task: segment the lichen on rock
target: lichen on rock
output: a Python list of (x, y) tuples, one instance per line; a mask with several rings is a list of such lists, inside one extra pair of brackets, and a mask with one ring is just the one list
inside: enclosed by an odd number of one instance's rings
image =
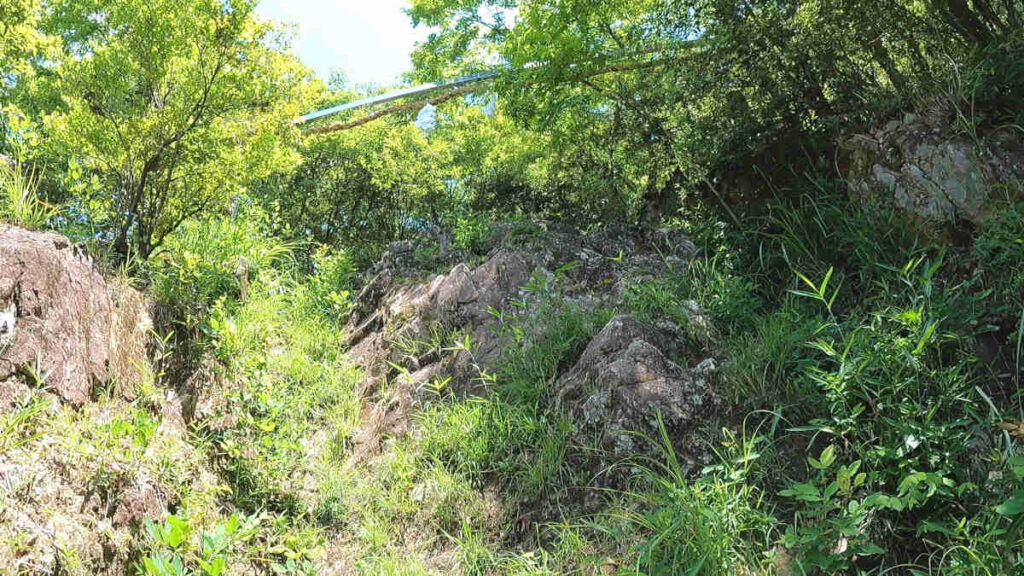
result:
[(992, 199), (998, 196), (996, 183), (1024, 178), (1024, 143), (1018, 135), (1004, 131), (982, 138), (972, 138), (954, 131), (952, 124), (940, 110), (927, 115), (908, 114), (900, 120), (894, 120), (869, 134), (859, 134), (844, 140), (843, 147), (848, 166), (847, 175), (853, 189), (862, 195), (905, 210), (926, 221), (949, 222), (957, 220), (980, 221), (989, 214)]

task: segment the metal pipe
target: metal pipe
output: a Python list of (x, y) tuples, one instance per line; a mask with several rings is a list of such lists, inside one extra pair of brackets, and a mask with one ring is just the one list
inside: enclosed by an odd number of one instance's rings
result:
[(495, 78), (499, 75), (499, 71), (489, 71), (463, 77), (456, 78), (446, 82), (424, 84), (346, 103), (309, 113), (302, 116), (295, 123), (302, 124), (321, 118), (352, 110), (390, 102), (404, 98), (425, 94), (440, 89), (463, 86)]
[[(410, 97), (418, 96), (442, 89), (449, 88), (456, 88), (496, 78), (503, 69), (512, 69), (509, 64), (491, 70), (442, 82), (424, 84), (354, 101), (309, 113), (302, 116), (295, 120), (295, 124), (304, 124), (322, 118), (344, 112), (390, 102)], [(669, 45), (662, 45), (644, 48), (639, 50), (617, 50), (605, 56), (606, 60), (629, 54), (641, 55), (658, 54), (680, 47), (693, 45), (697, 39), (692, 39), (683, 42), (677, 46)], [(537, 63), (528, 63), (521, 68), (524, 70), (542, 66)], [(322, 130), (316, 129), (317, 133), (333, 131), (329, 126)], [(604, 72), (617, 70), (614, 66), (603, 69)], [(371, 118), (381, 117), (381, 114), (371, 115)], [(642, 64), (657, 64), (657, 62), (640, 63)], [(354, 126), (364, 122), (355, 122)]]

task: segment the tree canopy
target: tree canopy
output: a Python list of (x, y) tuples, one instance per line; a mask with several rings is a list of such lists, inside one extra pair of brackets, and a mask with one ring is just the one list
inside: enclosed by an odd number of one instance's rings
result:
[[(415, 22), (438, 29), (414, 54), (418, 78), (434, 80), (500, 63), (508, 66), (497, 89), (508, 100), (508, 112), (524, 125), (551, 133), (556, 146), (560, 141), (613, 188), (644, 186), (647, 205), (653, 208), (676, 196), (680, 183), (691, 186), (747, 163), (768, 149), (852, 126), (934, 89), (934, 84), (954, 71), (949, 67), (986, 43), (1019, 33), (1021, 3), (1014, 0), (978, 3), (891, 0), (825, 1), (618, 0), (598, 2), (567, 0), (520, 3), (502, 0), (415, 0), (409, 13)], [(634, 166), (644, 166), (643, 176), (629, 174)]]
[(47, 1), (40, 28), (62, 41), (60, 56), (37, 64), (39, 80), (18, 102), (38, 120), (46, 140), (41, 153), (49, 163), (66, 166), (70, 184), (89, 192), (74, 199), (81, 212), (108, 232), (115, 250), (124, 255), (131, 249), (146, 258), (181, 223), (208, 210), (223, 208), (228, 198), (256, 179), (288, 168), (296, 162), (297, 133), (289, 122), (301, 111), (310, 73), (287, 52), (287, 36), (275, 25), (260, 20), (254, 13), (255, 0), (181, 2), (160, 0), (77, 1)]

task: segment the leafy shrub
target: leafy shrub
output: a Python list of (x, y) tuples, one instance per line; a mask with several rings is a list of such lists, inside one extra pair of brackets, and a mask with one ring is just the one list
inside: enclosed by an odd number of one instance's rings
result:
[(182, 311), (194, 321), (203, 315), (217, 300), (224, 299), (235, 302), (243, 299), (242, 282), (254, 282), (261, 272), (291, 258), (291, 246), (272, 236), (270, 216), (257, 206), (245, 205), (237, 216), (216, 216), (187, 222), (170, 237), (151, 263), (150, 272), (153, 293), (162, 304)]
[(355, 267), (345, 251), (340, 249), (331, 249), (325, 246), (319, 246), (312, 257), (313, 270), (296, 289), (300, 291), (296, 298), (309, 313), (317, 315), (337, 324), (348, 314), (351, 304), (353, 281)]
[[(139, 576), (217, 576), (232, 573), (234, 567), (249, 564), (246, 556), (252, 548), (260, 546), (260, 539), (268, 536), (265, 532), (268, 517), (257, 514), (244, 516), (234, 513), (205, 530), (195, 525), (188, 518), (171, 515), (159, 522), (147, 519), (144, 524), (149, 544), (139, 566)], [(311, 545), (310, 534), (277, 544), (274, 550), (263, 550), (271, 564), (271, 571), (276, 574), (314, 574), (315, 570), (304, 546)]]
[(973, 246), (973, 254), (982, 275), (982, 287), (991, 291), (992, 295), (990, 310), (992, 314), (1014, 317), (1024, 308), (1024, 292), (1021, 288), (1024, 284), (1024, 203), (1003, 210), (991, 221), (986, 224), (982, 232), (975, 240)]
[(481, 215), (470, 215), (458, 218), (452, 232), (453, 236), (453, 242), (456, 248), (468, 251), (474, 253), (480, 252), (490, 238), (491, 234), (491, 224), (489, 218)]
[(936, 276), (941, 260), (933, 264), (919, 258), (896, 273), (901, 279), (902, 291), (885, 295), (887, 306), (864, 317), (852, 316), (845, 322), (834, 317), (824, 282), (808, 281), (813, 290), (799, 294), (820, 299), (832, 319), (824, 324), (810, 345), (817, 353), (816, 362), (806, 368), (806, 376), (819, 387), (828, 411), (794, 430), (822, 435), (832, 442), (817, 459), (808, 459), (814, 472), (812, 480), (792, 485), (780, 494), (799, 503), (797, 517), (782, 543), (799, 551), (797, 562), (826, 572), (853, 569), (855, 559), (885, 553), (888, 558), (912, 562), (930, 546), (923, 541), (912, 545), (901, 539), (956, 520), (948, 516), (952, 508), (979, 513), (986, 508), (979, 496), (986, 481), (986, 456), (970, 448), (977, 438), (986, 436), (993, 415), (983, 408), (987, 399), (976, 383), (970, 344), (942, 329), (942, 318), (935, 315), (936, 304), (957, 294), (943, 289)]

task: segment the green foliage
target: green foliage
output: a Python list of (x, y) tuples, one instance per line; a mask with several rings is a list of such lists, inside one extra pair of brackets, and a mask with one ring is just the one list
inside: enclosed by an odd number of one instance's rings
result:
[[(1016, 292), (988, 284), (1012, 276), (1014, 268), (1007, 259), (997, 274), (984, 263), (1015, 250), (1015, 209), (994, 220), (975, 242), (974, 252), (955, 255), (920, 243), (912, 230), (885, 212), (835, 199), (806, 200), (772, 207), (767, 236), (748, 236), (738, 257), (765, 280), (781, 279), (758, 287), (766, 300), (782, 303), (775, 316), (758, 318), (751, 332), (740, 330), (727, 345), (730, 357), (722, 376), (724, 388), (751, 408), (784, 409), (791, 424), (790, 434), (775, 439), (779, 451), (795, 442), (814, 454), (804, 471), (769, 456), (764, 462), (778, 471), (762, 477), (771, 487), (782, 474), (791, 479), (778, 488), (778, 508), (793, 517), (780, 541), (793, 555), (792, 561), (807, 573), (869, 572), (901, 565), (941, 567), (941, 573), (976, 574), (981, 566), (1001, 566), (990, 573), (1011, 573), (1019, 567), (1019, 552), (1004, 531), (1013, 525), (992, 512), (1000, 502), (1013, 502), (1013, 482), (1004, 482), (1001, 462), (1015, 448), (992, 433), (995, 418), (1007, 411), (1015, 414), (1021, 398), (1013, 393), (1000, 404), (986, 367), (978, 362), (977, 325), (1016, 307)], [(797, 263), (812, 273), (792, 272)]]
[(696, 258), (686, 263), (683, 270), (672, 270), (667, 274), (651, 279), (646, 279), (630, 284), (624, 296), (624, 303), (629, 310), (644, 320), (668, 319), (685, 329), (690, 337), (699, 343), (706, 344), (727, 336), (734, 330), (741, 330), (754, 319), (760, 304), (748, 279), (734, 270), (734, 265), (725, 253), (708, 257)]
[[(489, 479), (498, 481), (510, 492), (525, 500), (538, 498), (547, 490), (560, 485), (566, 475), (571, 475), (566, 462), (571, 436), (571, 421), (551, 403), (551, 381), (581, 352), (587, 341), (611, 317), (607, 311), (588, 312), (557, 301), (557, 288), (537, 288), (543, 299), (534, 309), (522, 309), (518, 315), (503, 317), (500, 329), (510, 343), (501, 368), (492, 374), (482, 373), (480, 379), (493, 390), (489, 397), (433, 405), (422, 411), (419, 424), (423, 431), (423, 450), (434, 459), (473, 479)], [(465, 353), (472, 353), (471, 341)]]
[[(848, 198), (847, 184), (814, 172), (834, 136), (942, 94), (955, 106), (961, 131), (1021, 131), (1020, 0), (818, 2), (413, 0), (409, 15), (437, 31), (413, 53), (416, 78), (433, 80), (503, 62), (493, 115), (481, 111), (482, 97), (452, 100), (430, 133), (409, 125), (410, 114), (300, 142), (290, 121), (307, 102), (339, 103), (359, 96), (340, 81), (324, 92), (290, 56), (281, 29), (256, 17), (252, 0), (9, 0), (0, 4), (0, 146), (17, 161), (0, 169), (0, 220), (32, 228), (56, 227), (117, 253), (123, 275), (155, 296), (161, 330), (158, 365), (144, 370), (131, 401), (98, 387), (99, 402), (79, 410), (51, 404), (39, 390), (13, 404), (0, 421), (0, 453), (7, 461), (41, 449), (100, 494), (120, 494), (144, 470), (153, 472), (174, 514), (135, 527), (132, 557), (140, 574), (315, 573), (314, 553), (326, 541), (347, 574), (424, 574), (449, 568), (469, 574), (619, 573), (623, 574), (852, 573), (1014, 574), (1024, 565), (1024, 492), (1018, 431), (1024, 272), (1024, 207), (1008, 203), (980, 226), (969, 247), (940, 247), (898, 213)], [(590, 308), (566, 298), (563, 270), (534, 276), (511, 312), (495, 312), (504, 355), (493, 369), (432, 380), (416, 393), (409, 434), (381, 438), (366, 412), (390, 414), (391, 381), (363, 391), (341, 345), (359, 274), (395, 240), (411, 240), (413, 265), (438, 262), (443, 245), (478, 257), (501, 230), (503, 249), (541, 252), (550, 246), (545, 219), (590, 225), (660, 219), (686, 205), (673, 222), (697, 240), (701, 252), (662, 275), (627, 280), (622, 298)], [(554, 384), (616, 309), (650, 322), (673, 321), (691, 338), (685, 354), (720, 360), (714, 390), (733, 405), (732, 424), (746, 411), (772, 423), (752, 435), (725, 428), (715, 460), (702, 471), (680, 462), (667, 436), (655, 441), (663, 458), (611, 463), (597, 439), (578, 434)], [(476, 365), (473, 337), (437, 324), (426, 341), (399, 339), (392, 350), (415, 357), (441, 351)], [(185, 439), (165, 435), (163, 384), (198, 388), (203, 401)], [(1001, 182), (1011, 203), (1018, 183)]]
[[(935, 91), (952, 63), (968, 63), (974, 50), (1001, 52), (989, 62), (993, 71), (1015, 41), (1022, 8), (1017, 0), (1000, 2), (998, 7), (936, 2), (876, 1), (851, 5), (811, 1), (745, 3), (635, 0), (510, 3), (503, 0), (415, 0), (409, 13), (416, 23), (440, 29), (412, 55), (420, 78), (431, 80), (478, 69), (497, 57), (510, 66), (496, 86), (514, 117), (546, 135), (552, 167), (549, 181), (573, 182), (573, 194), (595, 194), (612, 210), (631, 215), (663, 213), (682, 184), (692, 190), (708, 175), (728, 174), (730, 169), (746, 168), (745, 161), (776, 150), (796, 150), (794, 138), (828, 134), (835, 126), (855, 124), (910, 98)], [(985, 97), (1004, 98), (1016, 89), (1008, 72)]]
[(986, 118), (974, 118), (988, 125), (1010, 125), (1019, 129), (1024, 123), (1024, 117), (1015, 102), (1024, 91), (1024, 68), (1021, 63), (1024, 52), (1024, 33), (1018, 29), (981, 48), (961, 69), (958, 76), (957, 104), (977, 115), (980, 111)]
[[(5, 0), (0, 6), (0, 22), (4, 23), (0, 31), (0, 85), (0, 98), (12, 87), (31, 78), (32, 69), (30, 63), (32, 58), (52, 56), (56, 45), (53, 38), (48, 36), (38, 28), (42, 11), (42, 2), (38, 0)], [(0, 141), (4, 140), (6, 136), (0, 136)]]
[(812, 482), (796, 484), (780, 492), (780, 495), (808, 505), (810, 511), (807, 516), (799, 518), (793, 526), (789, 526), (781, 542), (787, 547), (798, 552), (796, 562), (802, 572), (817, 569), (827, 573), (839, 570), (849, 570), (852, 566), (851, 560), (860, 557), (869, 557), (881, 554), (884, 550), (866, 539), (864, 528), (875, 508), (890, 507), (901, 510), (903, 505), (899, 500), (876, 493), (857, 499), (851, 495), (856, 491), (862, 491), (868, 475), (859, 471), (861, 464), (859, 460), (845, 466), (839, 466), (835, 472), (831, 470), (836, 458), (834, 446), (827, 446), (818, 459), (809, 457), (808, 461), (817, 474)]
[(575, 304), (562, 302), (561, 293), (562, 287), (557, 271), (553, 279), (545, 279), (537, 273), (526, 287), (541, 299), (538, 303), (520, 308), (517, 314), (503, 317), (500, 330), (512, 344), (505, 352), (504, 362), (497, 376), (503, 390), (510, 400), (530, 406), (550, 396), (550, 383), (557, 374), (569, 368), (582, 352), (591, 337), (599, 331), (612, 317), (612, 311), (605, 308), (585, 309)]
[(277, 206), (293, 237), (330, 245), (343, 245), (370, 251), (366, 256), (376, 257), (389, 241), (418, 236), (437, 220), (447, 201), (443, 166), (448, 162), (446, 143), (427, 139), (412, 125), (393, 126), (381, 123), (359, 130), (342, 132), (310, 140), (301, 164), (286, 182), (268, 182), (257, 190), (264, 200)]
[(973, 243), (973, 252), (982, 275), (983, 286), (993, 293), (993, 305), (990, 309), (991, 313), (1014, 317), (1019, 310), (1024, 309), (1024, 293), (1019, 289), (1024, 283), (1024, 206), (1018, 205), (1001, 211), (988, 223)]
[(473, 215), (473, 216), (458, 218), (456, 221), (453, 232), (453, 243), (459, 249), (466, 250), (470, 252), (481, 252), (485, 244), (492, 237), (491, 223), (489, 219), (483, 216)]
[(314, 505), (299, 496), (305, 479), (313, 474), (314, 459), (309, 457), (309, 430), (330, 427), (343, 439), (355, 429), (360, 410), (353, 386), (359, 374), (347, 365), (339, 348), (339, 315), (348, 309), (347, 293), (352, 267), (343, 252), (322, 249), (313, 256), (314, 274), (302, 276), (291, 259), (291, 247), (272, 235), (273, 223), (264, 211), (242, 203), (236, 216), (210, 217), (184, 225), (169, 239), (159, 257), (151, 259), (148, 268), (154, 290), (164, 303), (184, 313), (188, 326), (202, 329), (190, 338), (200, 338), (200, 349), (219, 361), (218, 374), (206, 384), (219, 401), (196, 422), (197, 442), (224, 483), (237, 515), (212, 521), (199, 509), (191, 507), (148, 528), (152, 540), (139, 565), (142, 574), (225, 574), (239, 566), (259, 566), (259, 573), (315, 574), (312, 551), (321, 542), (317, 528), (305, 515)]
[(810, 341), (821, 325), (821, 317), (803, 314), (792, 304), (784, 304), (771, 313), (757, 318), (746, 330), (740, 330), (723, 345), (730, 353), (729, 362), (723, 367), (722, 390), (731, 400), (748, 408), (781, 404), (791, 405), (798, 411), (818, 409), (815, 395), (808, 393), (812, 387), (800, 377), (814, 360), (807, 357), (804, 347)]
[(312, 261), (313, 273), (307, 276), (304, 283), (296, 287), (296, 298), (311, 316), (316, 315), (339, 324), (347, 315), (351, 306), (351, 294), (353, 278), (355, 271), (354, 265), (344, 250), (336, 249), (320, 246), (313, 255)]
[(270, 216), (260, 208), (246, 205), (240, 199), (241, 208), (236, 216), (212, 216), (187, 222), (169, 238), (162, 253), (150, 263), (149, 270), (153, 293), (161, 304), (182, 312), (182, 320), (190, 327), (206, 321), (207, 313), (215, 303), (240, 302), (245, 297), (242, 293), (243, 277), (254, 283), (260, 275), (292, 257), (292, 246), (272, 236), (272, 222)]
[(31, 396), (10, 407), (0, 419), (0, 456), (11, 450), (27, 444), (39, 436), (38, 429), (42, 420), (44, 420), (44, 411), (47, 407), (48, 403), (39, 397)]
[(39, 180), (38, 176), (23, 166), (21, 162), (16, 159), (13, 166), (8, 166), (0, 159), (0, 222), (5, 222), (25, 228), (36, 230), (44, 228), (57, 213), (57, 209), (42, 201), (37, 195)]
[[(215, 425), (204, 440), (216, 457), (225, 479), (233, 487), (236, 505), (253, 512), (268, 508), (290, 513), (296, 511), (295, 484), (308, 469), (303, 443), (309, 426), (316, 422), (328, 423), (340, 430), (352, 430), (359, 410), (353, 387), (357, 374), (345, 363), (337, 343), (341, 315), (347, 313), (352, 267), (344, 252), (321, 249), (313, 256), (314, 273), (302, 276), (292, 263), (292, 247), (272, 235), (272, 219), (259, 208), (243, 205), (235, 216), (210, 217), (185, 224), (167, 242), (163, 252), (149, 263), (153, 292), (178, 315), (174, 316), (187, 330), (199, 329), (202, 347), (223, 363), (228, 381), (242, 384), (218, 389), (226, 402), (201, 425)], [(225, 420), (232, 423), (225, 427), (216, 423)]]
[[(139, 571), (140, 576), (219, 576), (230, 573), (231, 567), (242, 563), (247, 546), (255, 546), (260, 535), (260, 524), (268, 519), (261, 515), (240, 516), (236, 513), (231, 515), (208, 530), (198, 530), (185, 518), (169, 515), (161, 522), (145, 520), (145, 531), (149, 538), (149, 551), (142, 559)], [(271, 563), (271, 572), (275, 574), (315, 574), (312, 563), (300, 554), (286, 554), (284, 559)], [(266, 552), (281, 554), (281, 550), (267, 550)]]
[(304, 72), (299, 64), (289, 56), (279, 31), (256, 18), (250, 0), (177, 2), (119, 1), (48, 1), (40, 27), (62, 40), (63, 55), (44, 66), (54, 73), (39, 76), (38, 85), (20, 99), (44, 121), (44, 153), (53, 165), (74, 167), (92, 190), (88, 196), (72, 198), (87, 216), (110, 233), (114, 249), (124, 257), (130, 247), (144, 260), (184, 221), (222, 208), (233, 194), (241, 193), (244, 183), (295, 163), (295, 155), (288, 145), (295, 135), (289, 123), (299, 109)]
[(349, 422), (358, 415), (358, 400), (354, 395), (355, 371), (347, 366), (337, 345), (337, 328), (318, 315), (310, 314), (296, 296), (290, 279), (269, 273), (263, 275), (252, 287), (251, 299), (236, 309), (227, 304), (214, 307), (211, 323), (214, 353), (230, 367), (231, 377), (244, 379), (245, 388), (225, 391), (228, 406), (214, 418), (231, 417), (236, 423), (212, 437), (227, 480), (236, 489), (236, 502), (245, 509), (254, 510), (269, 507), (277, 510), (296, 511), (295, 482), (299, 482), (306, 466), (304, 441), (308, 428), (318, 422), (331, 423), (343, 430), (355, 428)]
[(748, 473), (758, 458), (757, 449), (765, 437), (742, 438), (720, 455), (720, 463), (704, 471), (704, 476), (691, 481), (681, 467), (662, 424), (661, 438), (656, 442), (665, 460), (654, 465), (640, 465), (640, 485), (636, 497), (646, 505), (643, 512), (624, 511), (626, 517), (644, 535), (637, 547), (633, 574), (680, 574), (723, 575), (746, 571), (768, 571), (772, 558), (763, 550), (773, 539), (776, 521), (768, 512), (764, 499), (758, 488), (748, 481)]

